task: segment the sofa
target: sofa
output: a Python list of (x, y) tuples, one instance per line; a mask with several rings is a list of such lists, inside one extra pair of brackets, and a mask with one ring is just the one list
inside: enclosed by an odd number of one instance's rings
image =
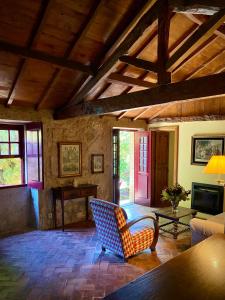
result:
[(192, 235), (192, 245), (193, 245), (205, 239), (215, 233), (225, 233), (225, 212), (222, 213), (214, 216), (213, 216), (208, 219), (193, 218), (190, 222), (191, 231)]

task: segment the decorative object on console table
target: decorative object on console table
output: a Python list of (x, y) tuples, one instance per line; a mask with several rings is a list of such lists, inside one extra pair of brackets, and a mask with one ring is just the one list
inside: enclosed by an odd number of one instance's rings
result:
[(93, 196), (93, 197), (97, 198), (97, 185), (91, 184), (83, 184), (76, 187), (70, 186), (52, 188), (53, 194), (53, 208), (54, 218), (55, 228), (57, 228), (57, 223), (56, 204), (56, 200), (60, 200), (61, 204), (62, 222), (62, 229), (64, 232), (64, 201), (69, 200), (80, 198), (85, 198), (86, 210), (86, 220), (88, 220), (88, 202), (89, 196)]
[(82, 172), (81, 168), (82, 164), (82, 160), (81, 155), (82, 151), (81, 147), (81, 143), (77, 142), (59, 142), (58, 145), (58, 152), (59, 158), (58, 156), (59, 170), (59, 177), (64, 177), (81, 176)]
[(170, 201), (172, 208), (172, 212), (175, 213), (178, 211), (178, 206), (180, 201), (182, 200), (184, 201), (189, 200), (188, 195), (192, 192), (189, 190), (186, 191), (181, 185), (177, 184), (176, 185), (169, 187), (168, 187), (162, 191), (162, 196), (161, 200), (164, 201)]
[(204, 136), (206, 137), (200, 136), (193, 136), (192, 139), (192, 150), (191, 163), (193, 164), (202, 165), (206, 165), (211, 157), (211, 156), (216, 155), (222, 155), (224, 152), (224, 136), (210, 137)]
[(203, 172), (209, 174), (218, 174), (218, 178), (216, 181), (219, 185), (222, 184), (224, 184), (224, 180), (220, 178), (221, 174), (225, 174), (225, 155), (215, 155), (213, 156), (212, 156), (207, 165), (204, 169)]
[(102, 154), (92, 154), (91, 157), (91, 169), (92, 173), (104, 173), (104, 155)]

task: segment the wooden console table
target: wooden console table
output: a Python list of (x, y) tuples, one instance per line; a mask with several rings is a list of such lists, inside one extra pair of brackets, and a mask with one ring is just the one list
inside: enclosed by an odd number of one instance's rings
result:
[(64, 201), (69, 200), (80, 198), (85, 198), (86, 210), (86, 220), (88, 220), (88, 197), (93, 195), (96, 199), (97, 197), (97, 185), (89, 184), (84, 184), (82, 185), (77, 186), (79, 187), (68, 186), (62, 187), (52, 188), (53, 194), (53, 204), (54, 224), (56, 229), (57, 227), (56, 204), (56, 200), (60, 200), (61, 201), (62, 221), (62, 229), (64, 232)]

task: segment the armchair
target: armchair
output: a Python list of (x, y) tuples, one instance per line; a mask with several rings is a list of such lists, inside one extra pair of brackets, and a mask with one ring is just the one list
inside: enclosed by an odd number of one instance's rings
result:
[[(145, 249), (150, 248), (153, 252), (155, 249), (158, 238), (158, 223), (153, 217), (149, 216), (143, 216), (140, 218), (131, 221), (127, 223), (127, 216), (125, 210), (119, 206), (115, 204), (102, 200), (93, 198), (90, 202), (97, 231), (98, 237), (102, 244), (102, 250), (104, 251), (107, 249), (121, 256), (126, 260), (127, 258), (140, 252)], [(154, 228), (146, 226), (140, 230), (133, 232), (129, 229), (135, 224), (140, 221), (145, 219), (149, 219), (153, 220)]]

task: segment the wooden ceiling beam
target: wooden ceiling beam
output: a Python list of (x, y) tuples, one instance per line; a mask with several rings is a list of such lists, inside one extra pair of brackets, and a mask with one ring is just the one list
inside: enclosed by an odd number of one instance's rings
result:
[(161, 0), (160, 5), (160, 7), (158, 17), (158, 39), (157, 58), (158, 56), (157, 63), (158, 67), (159, 65), (158, 76), (158, 82), (159, 84), (163, 84), (170, 83), (171, 81), (171, 74), (167, 72), (167, 68), (166, 65), (169, 58), (169, 38), (170, 22), (170, 18), (171, 12), (169, 8), (169, 4), (168, 0)]
[[(96, 85), (99, 81), (108, 76), (111, 70), (122, 55), (126, 54), (129, 49), (133, 44), (142, 34), (148, 26), (149, 26), (156, 20), (158, 11), (158, 5), (157, 0), (151, 0), (148, 4), (149, 9), (141, 18), (137, 23), (135, 27), (128, 33), (126, 37), (119, 45), (112, 54), (107, 60), (98, 70), (95, 76), (89, 80), (83, 88), (70, 100), (69, 105), (65, 106), (66, 107), (73, 104), (83, 101), (85, 96), (92, 91), (92, 90)], [(61, 110), (63, 109), (65, 108), (61, 108)]]
[(218, 96), (225, 95), (225, 87), (224, 83), (225, 79), (225, 72), (189, 80), (167, 84), (159, 85), (150, 89), (122, 95), (82, 103), (82, 104), (71, 106), (63, 110), (58, 110), (55, 114), (55, 119), (60, 119), (84, 115), (96, 115), (119, 111), (121, 111), (144, 107), (166, 103), (192, 100), (196, 100), (202, 98), (208, 98)]
[(153, 108), (151, 107), (149, 107), (145, 109), (132, 119), (132, 121), (136, 121), (137, 120), (147, 112)]
[[(193, 33), (198, 27), (197, 24), (195, 24), (189, 29), (185, 32), (184, 36), (183, 36), (170, 47), (169, 52), (171, 56)], [(151, 107), (143, 110), (142, 112), (132, 119), (134, 121), (138, 119), (146, 112), (151, 109)], [(143, 81), (148, 74), (149, 73), (147, 73), (143, 76), (143, 74), (141, 75)], [(124, 112), (120, 115), (120, 119), (121, 118), (127, 114)], [(170, 16), (170, 20), (171, 22), (172, 18), (176, 15), (172, 14)], [(128, 93), (131, 88), (130, 89), (130, 86), (127, 90)], [(156, 29), (156, 33), (157, 35), (157, 31)]]
[(126, 116), (126, 115), (128, 112), (129, 111), (126, 111), (122, 112), (118, 117), (117, 115), (117, 120), (119, 120)]
[[(95, 1), (89, 12), (83, 25), (82, 28), (79, 32), (74, 38), (66, 50), (64, 54), (64, 59), (66, 58), (70, 58), (73, 51), (73, 50), (76, 46), (85, 36), (92, 25), (101, 5), (101, 0), (95, 0)], [(63, 70), (59, 69), (57, 69), (53, 74), (44, 91), (41, 95), (41, 96), (36, 107), (37, 110), (41, 109), (46, 102), (51, 92), (52, 88), (56, 86), (59, 78), (61, 75)], [(85, 72), (86, 73), (90, 75), (93, 75), (92, 71), (91, 73)]]
[(112, 73), (108, 76), (107, 81), (108, 81), (112, 83), (120, 84), (122, 85), (129, 86), (133, 87), (138, 86), (145, 88), (150, 88), (154, 86), (155, 86), (155, 84), (147, 81), (142, 80), (138, 78), (134, 78), (130, 77), (117, 73)]
[(66, 59), (62, 57), (58, 57), (50, 55), (46, 53), (14, 45), (1, 41), (0, 42), (0, 51), (8, 52), (17, 55), (21, 56), (21, 57), (26, 59), (28, 58), (38, 60), (44, 62), (49, 63), (57, 67), (64, 69), (77, 70), (91, 75), (95, 75), (91, 68), (90, 66), (87, 66), (79, 62), (74, 61)]
[[(40, 7), (37, 18), (34, 24), (26, 46), (28, 48), (29, 48), (36, 42), (36, 38), (42, 30), (44, 24), (49, 11), (53, 4), (53, 0), (45, 0), (47, 1), (42, 1)], [(26, 60), (23, 58), (19, 63), (18, 68), (7, 98), (6, 103), (7, 106), (11, 105), (13, 101), (16, 88), (20, 77), (23, 72), (24, 72), (26, 64)]]
[(191, 37), (172, 55), (167, 64), (167, 68), (170, 72), (174, 69), (186, 58), (195, 50), (199, 47), (206, 41), (207, 41), (214, 32), (225, 20), (225, 9), (223, 9), (211, 17), (195, 31)]
[(165, 111), (169, 109), (173, 104), (174, 106), (174, 103), (170, 103), (165, 105), (162, 106), (162, 108), (161, 106), (159, 110), (152, 115), (149, 119), (149, 121), (153, 120), (155, 118)]
[(188, 63), (192, 60), (196, 58), (196, 56), (200, 54), (212, 44), (216, 41), (217, 37), (218, 36), (214, 35), (210, 37), (203, 45), (199, 46), (197, 50), (196, 50), (184, 60), (174, 69), (172, 73), (173, 75), (181, 69), (184, 65)]
[[(136, 0), (131, 7), (131, 11), (127, 11), (127, 12), (117, 26), (110, 37), (107, 40), (102, 51), (100, 51), (95, 59), (94, 65), (97, 70), (113, 53), (120, 44), (126, 37), (130, 31), (134, 28), (138, 21), (141, 17), (152, 5), (151, 1), (147, 1), (146, 3), (142, 8)], [(72, 91), (71, 95), (68, 99), (68, 105), (75, 97), (84, 87), (91, 78), (90, 76), (88, 77), (83, 77), (80, 85), (78, 89), (76, 88)], [(104, 80), (107, 75), (106, 75), (96, 84), (98, 85)], [(108, 88), (111, 84), (107, 83), (102, 90), (105, 91), (105, 87), (107, 84)], [(147, 43), (144, 43), (142, 49), (146, 47)], [(99, 91), (98, 96), (102, 95)], [(97, 98), (97, 96), (94, 97)]]
[[(143, 43), (141, 47), (136, 50), (132, 57), (132, 58), (134, 57), (138, 59), (138, 57), (141, 53), (149, 44), (157, 35), (158, 32), (157, 27), (158, 29), (157, 22), (156, 22), (154, 30), (150, 37)], [(143, 80), (148, 76), (149, 79), (149, 75), (151, 76), (148, 71), (147, 71), (143, 73), (137, 78)], [(93, 99), (92, 100), (98, 99), (99, 97), (107, 88), (104, 87), (101, 93), (97, 93), (99, 94)], [(126, 71), (127, 67), (127, 64), (120, 69), (120, 73), (122, 73)], [(155, 74), (154, 78), (150, 78), (153, 80), (150, 82), (154, 83), (157, 83), (157, 74)], [(132, 88), (130, 85), (123, 93), (128, 93)], [(173, 50), (175, 51), (177, 47), (177, 45), (173, 45), (171, 48), (171, 52)], [(178, 42), (181, 43), (188, 37), (186, 36), (185, 36)], [(174, 16), (175, 18), (175, 13), (173, 13), (170, 15), (170, 19), (171, 21)], [(111, 85), (107, 85), (108, 88)], [(197, 26), (193, 26), (194, 28)], [(152, 26), (154, 24), (153, 22)], [(127, 55), (126, 57), (128, 57)]]
[[(158, 61), (157, 59), (158, 73), (158, 84), (163, 84), (170, 83), (171, 81), (171, 74), (166, 71), (166, 64), (168, 60), (169, 56), (169, 39), (170, 21), (172, 17), (172, 12), (170, 8), (169, 9), (169, 4), (168, 0), (164, 0), (160, 2), (160, 5), (158, 17), (158, 44), (157, 53)], [(134, 121), (141, 117), (145, 112), (149, 110), (149, 108), (147, 108), (137, 115), (133, 120)]]
[[(185, 16), (196, 24), (200, 26), (201, 25), (203, 24), (203, 21), (199, 18), (200, 17), (192, 14), (185, 14)], [(225, 29), (223, 24), (221, 27), (217, 28), (214, 32), (214, 34), (223, 39), (225, 39)]]
[(120, 61), (130, 65), (134, 66), (143, 70), (152, 72), (157, 73), (158, 73), (159, 68), (158, 68), (157, 64), (152, 62), (137, 58), (129, 56), (124, 55), (119, 58)]
[(219, 57), (224, 55), (225, 51), (225, 50), (224, 50), (220, 52), (215, 54), (213, 57), (211, 57), (202, 65), (193, 72), (183, 79), (184, 80), (188, 80), (190, 79), (200, 71), (205, 68), (209, 65), (214, 61), (218, 59)]

